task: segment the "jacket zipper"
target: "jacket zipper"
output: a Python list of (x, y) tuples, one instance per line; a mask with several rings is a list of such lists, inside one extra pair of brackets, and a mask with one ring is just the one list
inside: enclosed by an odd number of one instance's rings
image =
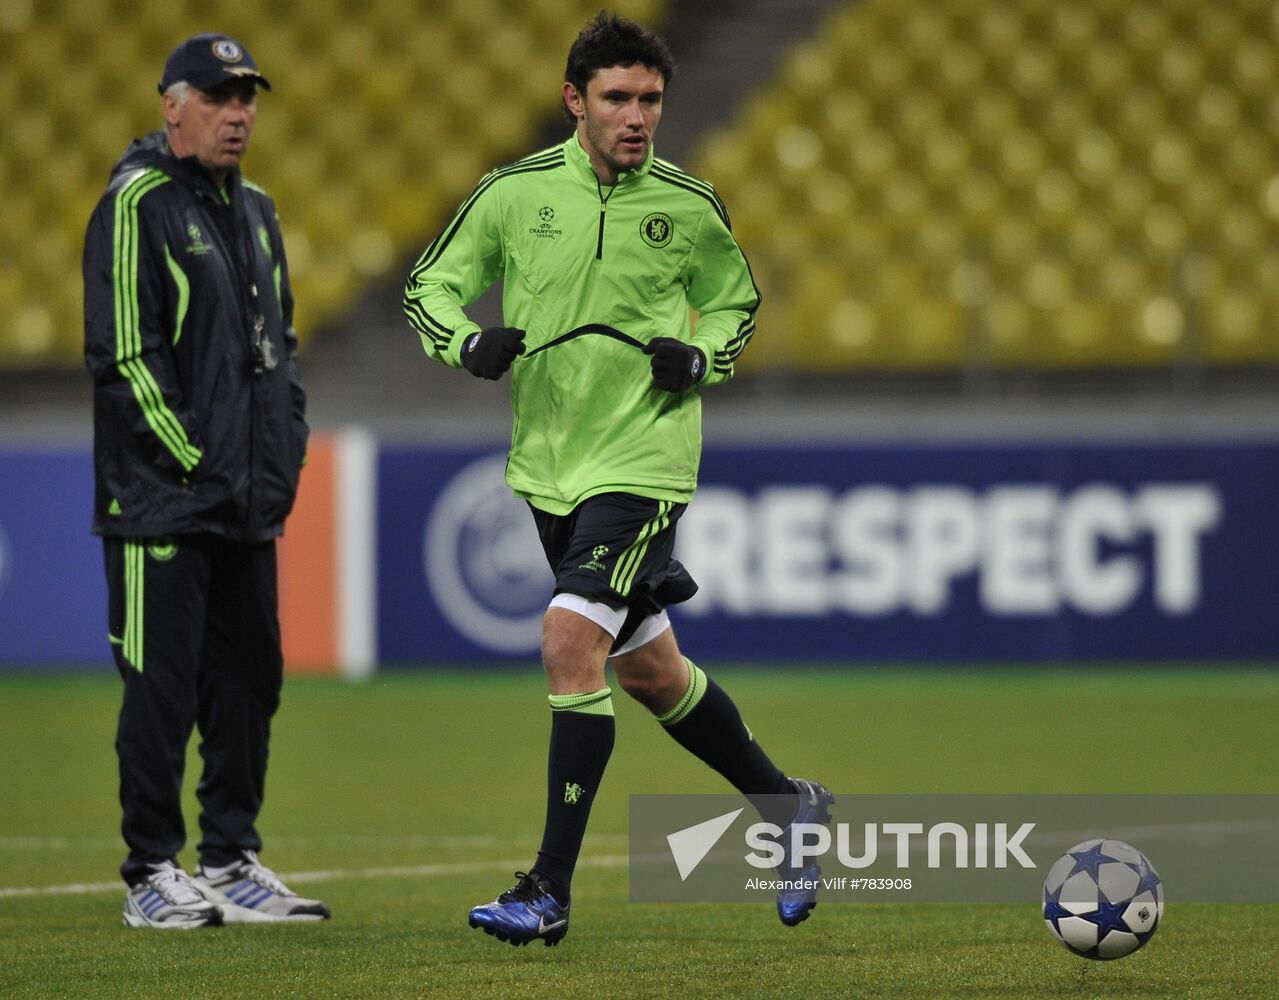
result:
[(596, 260), (602, 260), (602, 256), (607, 203), (616, 189), (616, 184), (611, 187), (607, 195), (604, 194), (598, 176), (596, 176), (597, 185), (600, 201), (600, 207), (597, 242)]
[[(241, 302), (245, 303), (244, 291), (248, 292), (249, 317), (255, 322), (254, 335), (259, 338), (263, 333), (258, 324), (263, 321), (254, 269), (254, 251), (251, 237), (247, 235), (248, 225), (247, 215), (238, 212), (228, 189), (225, 196), (219, 191), (209, 215), (224, 210), (229, 223), (229, 232), (222, 232), (215, 219), (213, 228), (221, 238), (227, 252), (227, 259), (240, 290)], [(256, 436), (255, 432), (257, 401), (256, 384), (258, 380), (255, 372), (247, 380), (249, 395), (249, 455), (244, 518), (247, 523), (253, 522), (254, 486), (257, 475), (255, 465), (257, 458)], [(250, 343), (250, 351), (254, 351), (254, 345)], [(247, 249), (247, 260), (242, 256)]]

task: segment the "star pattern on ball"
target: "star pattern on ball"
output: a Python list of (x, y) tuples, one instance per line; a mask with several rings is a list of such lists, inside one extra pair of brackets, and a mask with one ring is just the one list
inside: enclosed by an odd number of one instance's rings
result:
[(1103, 895), (1099, 899), (1098, 908), (1094, 911), (1077, 915), (1083, 919), (1098, 926), (1098, 942), (1102, 942), (1110, 932), (1116, 930), (1126, 932), (1131, 932), (1124, 919), (1124, 913), (1130, 904), (1130, 900), (1124, 900), (1119, 903), (1111, 903)]
[(1147, 862), (1133, 866), (1141, 879), (1133, 895), (1138, 896), (1148, 891), (1156, 902), (1159, 898), (1158, 891), (1161, 881), (1153, 866)]
[(1056, 890), (1050, 893), (1045, 890), (1043, 912), (1045, 919), (1051, 921), (1054, 928), (1061, 932), (1057, 921), (1061, 918), (1074, 915), (1060, 904), (1060, 896), (1063, 888), (1059, 886)]
[(1075, 859), (1075, 864), (1066, 877), (1068, 879), (1081, 872), (1087, 873), (1094, 882), (1100, 884), (1100, 877), (1099, 870), (1102, 865), (1116, 863), (1115, 859), (1104, 853), (1102, 841), (1085, 852), (1070, 852), (1069, 856)]

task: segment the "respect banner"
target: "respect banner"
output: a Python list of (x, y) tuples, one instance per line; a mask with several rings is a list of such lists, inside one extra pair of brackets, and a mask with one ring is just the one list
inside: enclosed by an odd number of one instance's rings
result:
[[(707, 659), (845, 661), (1271, 660), (1279, 657), (1279, 617), (1271, 612), (1279, 581), (1279, 443), (1137, 444), (709, 447), (704, 454), (700, 488), (678, 528), (677, 553), (702, 588), (693, 600), (672, 610), (684, 646)], [(540, 621), (553, 585), (527, 508), (505, 488), (503, 452), (402, 446), (382, 449), (378, 477), (379, 655), (384, 662), (485, 661), (537, 656)]]

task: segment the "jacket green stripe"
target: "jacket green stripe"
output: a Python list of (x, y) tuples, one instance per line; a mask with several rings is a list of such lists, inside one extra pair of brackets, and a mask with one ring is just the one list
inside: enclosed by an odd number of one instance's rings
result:
[(186, 472), (191, 470), (200, 462), (201, 452), (191, 444), (176, 417), (164, 402), (163, 396), (150, 371), (139, 358), (130, 358), (120, 363), (119, 369), (129, 383), (149, 425)]
[(156, 170), (145, 170), (121, 189), (115, 200), (114, 227), (113, 272), (117, 362), (140, 351), (140, 343), (135, 346), (134, 337), (137, 331), (136, 267), (127, 267), (132, 262), (136, 263), (137, 247), (137, 231), (136, 218), (137, 204), (147, 192), (169, 181), (168, 177)]
[(185, 471), (193, 469), (200, 462), (201, 452), (191, 444), (183, 427), (167, 404), (153, 376), (141, 360), (142, 346), (137, 279), (138, 242), (139, 236), (138, 207), (144, 195), (171, 180), (159, 170), (147, 169), (124, 186), (116, 196), (114, 222), (113, 283), (116, 331), (116, 357), (118, 369), (131, 386), (148, 424)]
[(184, 430), (164, 403), (162, 395), (146, 367), (136, 361), (141, 350), (137, 285), (137, 252), (138, 240), (137, 207), (144, 195), (170, 180), (160, 171), (147, 170), (126, 185), (117, 196), (115, 206), (115, 245), (113, 267), (118, 367), (130, 384), (149, 425), (183, 467), (188, 470), (199, 460), (198, 451), (191, 462)]
[(174, 260), (167, 245), (164, 247), (166, 264), (172, 278), (178, 290), (178, 302), (176, 307), (174, 331), (172, 343), (176, 345), (180, 338), (190, 299), (190, 283), (185, 274), (175, 260)]
[(186, 440), (185, 433), (164, 401), (163, 396), (150, 371), (139, 358), (129, 358), (119, 364), (119, 369), (131, 386), (149, 424), (186, 471), (190, 471), (199, 462), (200, 452)]

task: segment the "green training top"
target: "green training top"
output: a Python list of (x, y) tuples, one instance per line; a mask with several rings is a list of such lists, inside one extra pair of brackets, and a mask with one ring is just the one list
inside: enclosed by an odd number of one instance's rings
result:
[[(612, 189), (601, 185), (575, 133), (564, 143), (487, 174), (411, 270), (403, 304), (430, 357), (459, 368), (461, 346), (479, 327), (462, 310), (502, 278), (505, 324), (526, 330), (526, 351), (511, 368), (513, 428), (506, 480), (517, 495), (551, 514), (565, 515), (586, 498), (609, 491), (687, 503), (695, 489), (701, 446), (699, 387), (731, 379), (735, 360), (753, 335), (760, 298), (747, 262), (732, 235), (728, 213), (710, 185), (649, 154), (643, 166), (623, 174)], [(643, 346), (659, 336), (676, 337), (700, 348), (707, 360), (707, 373), (698, 387), (677, 395), (655, 388)], [(699, 313), (694, 336), (689, 307)]]

